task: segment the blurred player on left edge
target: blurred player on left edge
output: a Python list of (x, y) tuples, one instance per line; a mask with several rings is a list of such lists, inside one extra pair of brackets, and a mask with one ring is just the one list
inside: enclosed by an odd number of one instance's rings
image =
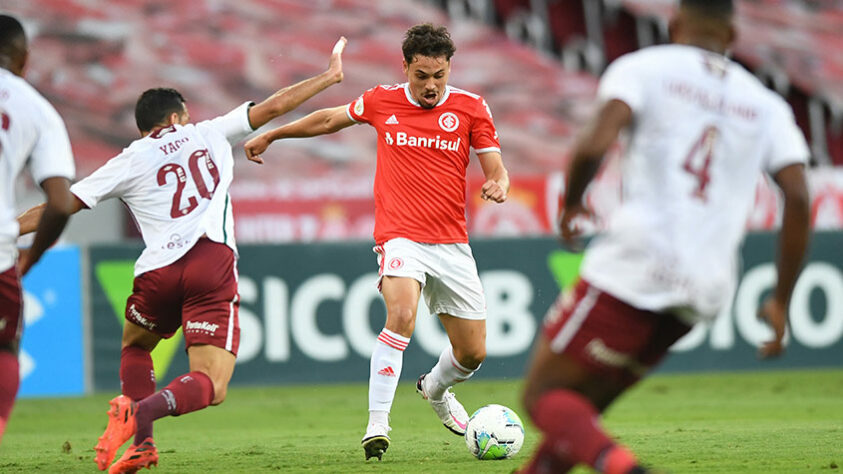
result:
[[(0, 441), (3, 435), (19, 387), (19, 371), (18, 354), (23, 323), (22, 293), (20, 279), (60, 235), (71, 213), (73, 199), (69, 189), (75, 170), (70, 144), (65, 125), (58, 113), (37, 91), (22, 78), (28, 55), (27, 38), (20, 22), (9, 15), (0, 15), (0, 184), (3, 188), (0, 192)], [(45, 209), (39, 220), (33, 222), (33, 230), (37, 230), (33, 244), (28, 252), (22, 252), (19, 258), (16, 246), (18, 227), (15, 218), (15, 181), (28, 159), (31, 176), (43, 189), (47, 197)]]
[[(233, 158), (231, 147), (259, 127), (292, 110), (317, 93), (343, 80), (341, 54), (347, 40), (341, 38), (335, 45), (327, 71), (279, 91), (257, 105), (247, 102), (222, 116), (192, 125), (184, 97), (174, 89), (158, 88), (145, 91), (136, 102), (135, 117), (141, 137), (85, 179), (72, 185), (74, 212), (93, 207), (104, 199), (119, 198), (128, 206), (138, 224), (146, 246), (135, 265), (134, 291), (128, 299), (123, 330), (120, 376), (122, 394), (110, 401), (108, 426), (95, 447), (97, 467), (110, 473), (131, 473), (158, 463), (158, 452), (152, 437), (154, 421), (163, 417), (181, 415), (223, 403), (234, 368), (240, 334), (238, 314), (239, 303), (233, 221), (228, 191), (233, 178)], [(176, 378), (157, 393), (150, 353), (162, 338), (170, 338), (182, 326), (191, 371)], [(43, 206), (37, 206), (18, 217), (22, 234), (31, 230)], [(121, 446), (131, 437), (135, 439), (119, 460), (111, 464)]]

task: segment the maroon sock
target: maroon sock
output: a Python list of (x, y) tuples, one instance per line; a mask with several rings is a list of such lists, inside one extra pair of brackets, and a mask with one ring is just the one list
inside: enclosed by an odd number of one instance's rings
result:
[(151, 437), (153, 421), (168, 415), (178, 416), (207, 407), (214, 398), (214, 389), (211, 379), (204, 373), (194, 371), (176, 378), (166, 387), (160, 391), (142, 400), (138, 404), (136, 413), (137, 431), (134, 440), (135, 445), (142, 443), (147, 437)]
[(602, 454), (607, 453), (615, 447), (615, 443), (606, 435), (599, 423), (597, 410), (590, 401), (578, 393), (568, 390), (553, 390), (542, 395), (533, 408), (531, 415), (537, 427), (544, 433), (546, 441), (563, 462), (574, 464), (583, 463), (595, 468), (605, 466), (597, 466), (598, 462), (604, 460)]
[(121, 352), (120, 378), (122, 394), (128, 397), (134, 401), (140, 401), (154, 393), (156, 384), (152, 360), (150, 352), (136, 346), (126, 346)]
[(0, 350), (0, 441), (2, 441), (3, 434), (12, 409), (19, 386), (19, 365), (17, 356), (11, 352), (4, 350)]
[(528, 464), (519, 470), (519, 474), (546, 474), (567, 473), (574, 467), (573, 463), (568, 462), (556, 453), (551, 442), (546, 440), (537, 448)]

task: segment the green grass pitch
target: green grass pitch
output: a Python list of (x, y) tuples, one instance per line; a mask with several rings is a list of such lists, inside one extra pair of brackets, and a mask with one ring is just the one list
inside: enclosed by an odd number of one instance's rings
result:
[[(364, 384), (231, 389), (225, 404), (181, 417), (161, 419), (154, 428), (161, 457), (157, 473), (218, 472), (381, 472), (478, 473), (511, 472), (527, 459), (537, 441), (537, 432), (528, 423), (525, 447), (513, 461), (476, 461), (469, 455), (463, 441), (441, 426), (425, 402), (415, 395), (412, 382), (400, 384), (392, 415), (392, 445), (382, 461), (365, 461), (359, 444), (366, 419), (366, 389)], [(633, 449), (645, 463), (671, 473), (743, 473), (840, 472), (843, 461), (843, 370), (651, 376), (611, 407), (604, 421), (613, 434)], [(105, 425), (107, 402), (113, 393), (80, 398), (18, 400), (0, 450), (0, 473), (96, 472), (92, 448)], [(486, 403), (500, 403), (514, 408), (527, 422), (527, 416), (519, 402), (520, 381), (481, 381), (477, 380), (457, 387), (456, 392), (470, 412)]]

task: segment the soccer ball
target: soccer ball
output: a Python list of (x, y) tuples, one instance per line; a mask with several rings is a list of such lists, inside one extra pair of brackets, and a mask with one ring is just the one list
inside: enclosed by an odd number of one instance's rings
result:
[(482, 407), (473, 413), (468, 422), (465, 434), (465, 440), (468, 448), (472, 455), (481, 460), (496, 460), (509, 458), (518, 453), (523, 444), (525, 435), (523, 425), (517, 414), (509, 408), (501, 405), (491, 404)]

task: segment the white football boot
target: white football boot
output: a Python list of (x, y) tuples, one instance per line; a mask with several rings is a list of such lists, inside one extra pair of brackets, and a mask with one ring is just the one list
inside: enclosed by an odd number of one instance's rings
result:
[(389, 426), (378, 423), (370, 423), (367, 427), (366, 432), (361, 442), (363, 448), (365, 452), (365, 459), (367, 460), (372, 457), (377, 457), (380, 461), (383, 455), (389, 447), (390, 441), (388, 433), (391, 429)]
[(422, 374), (417, 381), (417, 392), (426, 400), (427, 400), (445, 427), (458, 436), (464, 436), (469, 417), (463, 405), (458, 401), (453, 393), (448, 388), (440, 400), (434, 400), (428, 397), (424, 389), (424, 378), (429, 374)]

